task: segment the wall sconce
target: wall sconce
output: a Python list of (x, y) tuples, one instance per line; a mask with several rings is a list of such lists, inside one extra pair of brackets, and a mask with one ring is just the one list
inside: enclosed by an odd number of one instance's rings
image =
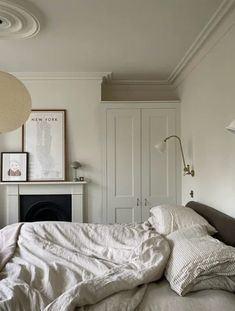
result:
[(178, 136), (174, 135), (172, 135), (166, 138), (161, 142), (154, 146), (158, 151), (163, 152), (164, 152), (166, 148), (166, 144), (167, 140), (171, 139), (172, 138), (176, 138), (178, 140), (180, 147), (182, 157), (184, 168), (184, 175), (191, 175), (193, 177), (195, 175), (195, 171), (192, 169), (190, 169), (190, 165), (186, 165), (185, 160), (185, 159), (182, 146), (181, 140)]
[(235, 120), (234, 120), (229, 124), (230, 125), (226, 127), (227, 130), (234, 134), (235, 134)]

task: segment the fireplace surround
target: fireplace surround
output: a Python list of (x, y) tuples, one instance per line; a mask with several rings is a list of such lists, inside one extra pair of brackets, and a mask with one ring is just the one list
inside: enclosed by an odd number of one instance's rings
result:
[[(10, 224), (22, 221), (31, 221), (32, 214), (28, 214), (27, 213), (27, 207), (24, 217), (27, 215), (27, 219), (22, 217), (21, 206), (23, 198), (37, 196), (41, 196), (42, 206), (36, 205), (33, 209), (35, 221), (42, 221), (46, 213), (48, 214), (48, 221), (60, 221), (58, 214), (63, 217), (62, 221), (83, 222), (84, 196), (84, 188), (87, 183), (86, 181), (83, 182), (33, 182), (11, 183), (1, 183), (7, 186), (7, 223)], [(58, 211), (58, 203), (44, 200), (47, 195), (47, 199), (56, 196), (60, 201), (62, 197), (58, 197), (62, 195), (67, 198), (67, 203), (66, 200), (62, 202), (62, 206), (67, 205), (67, 213), (66, 209), (62, 212), (59, 210), (56, 217), (56, 208)], [(71, 200), (70, 215), (69, 214), (69, 207), (67, 204)], [(48, 201), (52, 204), (48, 206)]]

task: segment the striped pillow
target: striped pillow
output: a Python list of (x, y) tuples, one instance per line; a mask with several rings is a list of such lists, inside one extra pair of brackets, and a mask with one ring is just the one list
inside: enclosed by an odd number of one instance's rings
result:
[(235, 248), (228, 246), (216, 239), (208, 235), (206, 227), (202, 225), (195, 225), (190, 228), (186, 228), (173, 232), (167, 236), (171, 249), (171, 254), (165, 270), (165, 275), (170, 284), (171, 288), (178, 294), (182, 296), (191, 291), (206, 289), (221, 289), (233, 292), (235, 292)]

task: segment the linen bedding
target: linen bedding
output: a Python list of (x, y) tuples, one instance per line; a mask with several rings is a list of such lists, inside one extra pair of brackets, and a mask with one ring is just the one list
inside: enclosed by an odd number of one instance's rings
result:
[[(136, 309), (136, 311), (223, 311), (235, 311), (235, 294), (222, 290), (204, 290), (187, 294), (185, 297), (180, 296), (171, 289), (169, 282), (164, 279), (154, 283), (149, 284), (145, 293), (143, 299)], [(99, 310), (94, 309), (91, 311), (101, 311), (101, 309)]]
[(0, 311), (18, 311), (22, 310), (47, 311), (96, 310), (135, 310), (143, 299), (147, 288), (147, 284), (161, 278), (170, 253), (168, 242), (147, 224), (133, 225), (106, 225), (62, 223), (28, 223), (9, 226), (0, 231), (0, 254), (2, 254), (0, 266), (2, 270), (0, 274)]

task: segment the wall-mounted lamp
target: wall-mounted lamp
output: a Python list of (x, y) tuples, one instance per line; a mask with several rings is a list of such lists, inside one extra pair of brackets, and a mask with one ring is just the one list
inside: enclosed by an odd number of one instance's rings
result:
[(193, 177), (195, 175), (195, 171), (192, 169), (190, 169), (190, 165), (186, 165), (185, 160), (185, 159), (182, 146), (181, 140), (178, 136), (174, 135), (172, 135), (166, 138), (161, 142), (154, 146), (158, 151), (163, 152), (165, 151), (166, 147), (166, 142), (171, 138), (176, 138), (178, 140), (180, 147), (182, 157), (184, 168), (184, 175), (191, 175)]
[(234, 120), (229, 124), (230, 125), (225, 128), (232, 133), (234, 133), (235, 135), (235, 120)]

